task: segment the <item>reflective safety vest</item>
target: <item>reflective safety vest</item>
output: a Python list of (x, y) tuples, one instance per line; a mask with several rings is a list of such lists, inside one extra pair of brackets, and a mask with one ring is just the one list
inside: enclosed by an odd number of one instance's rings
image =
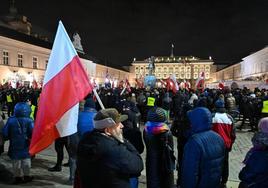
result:
[(13, 102), (11, 95), (7, 95), (6, 98), (8, 103), (9, 102)]
[(264, 101), (263, 100), (263, 104), (262, 113), (268, 113), (268, 100)]
[(147, 100), (147, 106), (154, 106), (155, 100), (156, 99), (152, 97), (148, 97)]
[(34, 121), (34, 117), (36, 106), (35, 105), (31, 105), (31, 112), (30, 116)]

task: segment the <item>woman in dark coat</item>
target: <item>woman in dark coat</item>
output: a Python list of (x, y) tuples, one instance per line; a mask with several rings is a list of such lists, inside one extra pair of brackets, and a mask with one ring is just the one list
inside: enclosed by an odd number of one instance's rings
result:
[(268, 118), (262, 118), (259, 123), (258, 128), (259, 126), (259, 131), (252, 137), (253, 148), (250, 149), (245, 158), (244, 162), (245, 166), (241, 171), (239, 174), (239, 178), (241, 181), (240, 186), (241, 188), (245, 187), (258, 188), (264, 188), (268, 187)]
[[(144, 135), (144, 139), (147, 151), (146, 154), (146, 172), (147, 188), (170, 188), (174, 186), (174, 176), (175, 162), (175, 158), (173, 154), (173, 139), (170, 131), (169, 130), (169, 126), (165, 123), (167, 119), (166, 112), (163, 108), (155, 107), (150, 109), (147, 116), (147, 121), (145, 125)], [(170, 149), (170, 158), (166, 158), (169, 156), (164, 155), (165, 148), (164, 147), (166, 143)], [(172, 165), (167, 166), (167, 163)]]

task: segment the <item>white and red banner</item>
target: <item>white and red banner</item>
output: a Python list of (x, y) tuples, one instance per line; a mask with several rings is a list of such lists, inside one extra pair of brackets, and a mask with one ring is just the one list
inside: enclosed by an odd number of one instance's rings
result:
[(88, 93), (92, 91), (92, 86), (84, 69), (81, 63), (77, 53), (61, 21), (60, 21), (50, 56), (47, 69), (45, 73), (43, 87), (38, 106), (37, 114), (30, 146), (30, 154), (33, 155), (48, 147), (56, 138), (70, 135), (77, 132), (78, 111), (79, 103)]
[(176, 80), (176, 78), (175, 74), (172, 74), (168, 80), (169, 83), (166, 85), (169, 85), (169, 89), (170, 89), (174, 92), (172, 93), (176, 93), (179, 89), (179, 86)]
[(201, 90), (203, 91), (205, 87), (205, 79), (204, 72), (201, 72), (201, 73), (198, 79), (197, 80), (195, 85), (196, 89)]

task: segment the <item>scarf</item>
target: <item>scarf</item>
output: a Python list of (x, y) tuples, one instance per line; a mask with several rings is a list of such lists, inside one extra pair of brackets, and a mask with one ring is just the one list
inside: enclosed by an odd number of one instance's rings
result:
[(169, 126), (166, 123), (162, 122), (153, 122), (150, 121), (146, 122), (145, 126), (145, 130), (147, 133), (155, 135), (166, 132), (169, 130)]

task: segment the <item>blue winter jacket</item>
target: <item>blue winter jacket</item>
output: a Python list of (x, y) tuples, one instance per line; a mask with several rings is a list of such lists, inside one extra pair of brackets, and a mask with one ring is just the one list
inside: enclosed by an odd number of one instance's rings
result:
[(17, 160), (21, 159), (30, 158), (29, 149), (30, 141), (32, 133), (33, 125), (33, 121), (30, 117), (31, 110), (30, 106), (26, 103), (20, 102), (15, 105), (14, 112), (14, 116), (13, 116), (8, 119), (6, 124), (3, 129), (3, 134), (5, 139), (10, 141), (9, 147), (8, 154), (11, 159)]
[(222, 138), (218, 134), (211, 130), (212, 119), (210, 111), (206, 108), (202, 107), (198, 107), (193, 110), (188, 112), (187, 114), (190, 120), (192, 128), (192, 136), (188, 140), (184, 148), (183, 156), (182, 169), (182, 177), (181, 188), (215, 188), (219, 187), (221, 177), (222, 167), (224, 156), (224, 143)]
[(95, 109), (91, 108), (89, 108), (85, 107), (84, 111), (80, 112), (79, 111), (78, 122), (78, 132), (79, 138), (81, 138), (85, 132), (89, 132), (93, 130), (94, 128), (93, 119), (97, 112)]
[(262, 150), (253, 152), (250, 156), (247, 162), (245, 167), (243, 168), (239, 174), (239, 178), (240, 180), (248, 185), (251, 185), (252, 188), (261, 188), (268, 187), (268, 148), (265, 149), (267, 150)]

